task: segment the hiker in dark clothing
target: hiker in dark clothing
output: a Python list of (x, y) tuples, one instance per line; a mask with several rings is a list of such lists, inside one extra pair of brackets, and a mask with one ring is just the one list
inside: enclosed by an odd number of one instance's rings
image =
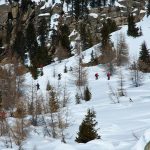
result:
[(97, 80), (99, 76), (98, 73), (95, 73), (95, 79)]
[(110, 72), (108, 72), (107, 75), (108, 80), (110, 80)]
[(58, 80), (61, 80), (61, 73), (59, 73), (58, 76)]
[(37, 90), (41, 89), (40, 88), (40, 87), (39, 83), (36, 84)]

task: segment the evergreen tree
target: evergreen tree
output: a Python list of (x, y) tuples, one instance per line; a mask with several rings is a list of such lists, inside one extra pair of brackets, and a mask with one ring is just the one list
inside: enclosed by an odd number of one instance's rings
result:
[(150, 14), (150, 0), (148, 0), (147, 9), (147, 18)]
[(38, 57), (35, 59), (39, 60), (36, 62), (38, 62), (38, 66), (43, 66), (48, 64), (48, 52), (46, 42), (47, 42), (48, 34), (48, 28), (46, 19), (43, 17), (42, 18), (40, 21), (38, 31), (40, 45), (39, 46), (36, 57)]
[(30, 22), (26, 30), (26, 40), (25, 49), (28, 53), (29, 51), (29, 55), (31, 63), (31, 67), (29, 69), (31, 72), (33, 78), (36, 79), (37, 79), (37, 78), (39, 74), (38, 69), (36, 68), (38, 68), (37, 64), (38, 64), (37, 56), (38, 46), (37, 40), (36, 33), (34, 26), (35, 25), (31, 22)]
[(87, 36), (86, 27), (86, 23), (82, 22), (81, 21), (80, 27), (80, 31), (79, 29), (81, 41), (82, 43), (82, 47), (83, 51), (88, 48), (87, 43)]
[(38, 78), (39, 74), (39, 72), (36, 66), (35, 65), (31, 65), (33, 66), (29, 67), (29, 70), (34, 80), (35, 79), (36, 80)]
[(22, 31), (18, 31), (16, 35), (16, 38), (13, 45), (13, 51), (17, 53), (24, 63), (25, 46), (25, 44), (24, 40), (25, 42), (25, 37)]
[(48, 90), (49, 92), (52, 88), (52, 85), (51, 87), (49, 80), (46, 87), (47, 92)]
[(84, 90), (84, 99), (85, 101), (89, 101), (91, 98), (91, 93), (87, 85)]
[(69, 56), (71, 56), (71, 50), (69, 37), (70, 33), (69, 27), (65, 24), (61, 26), (60, 27), (60, 40), (63, 47), (64, 48), (66, 49)]
[(92, 49), (91, 56), (91, 62), (94, 62), (95, 59), (93, 50)]
[(102, 4), (101, 0), (97, 0), (97, 6), (101, 6)]
[(149, 52), (146, 45), (145, 41), (144, 41), (141, 46), (140, 57), (139, 55), (139, 60), (145, 63), (149, 63), (150, 61), (150, 57)]
[(96, 115), (96, 114), (94, 110), (92, 110), (88, 109), (87, 114), (83, 120), (79, 128), (79, 132), (77, 133), (78, 135), (75, 140), (76, 142), (81, 143), (86, 143), (92, 140), (96, 139), (100, 139), (100, 137), (97, 132), (97, 128), (96, 130), (95, 127), (97, 124), (96, 119), (95, 121)]
[(135, 21), (134, 23), (134, 18), (133, 14), (129, 14), (128, 17), (128, 31), (127, 32), (128, 36), (138, 37), (136, 36), (140, 35), (138, 33), (139, 28), (137, 27), (136, 26)]
[(110, 19), (109, 17), (107, 20), (107, 25), (109, 32), (110, 33), (111, 33), (117, 30), (117, 26), (115, 21)]
[(104, 21), (103, 24), (102, 28), (101, 29), (102, 44), (103, 49), (106, 45), (108, 45), (110, 38), (109, 40), (110, 35), (109, 34), (117, 30), (117, 26), (115, 22), (116, 21), (110, 20), (112, 19), (108, 19)]
[(119, 39), (117, 41), (116, 53), (116, 57), (117, 65), (120, 66), (126, 64), (128, 62), (129, 58), (128, 45), (127, 45), (125, 37), (123, 33), (120, 33), (119, 35)]
[(102, 44), (103, 49), (109, 42), (110, 35), (109, 34), (109, 30), (106, 22), (104, 22), (102, 27), (101, 30)]
[(38, 32), (40, 44), (41, 47), (45, 47), (48, 36), (48, 28), (46, 19), (43, 17), (42, 17), (39, 23)]
[(106, 6), (107, 0), (103, 0), (103, 5)]
[(81, 9), (80, 0), (73, 0), (74, 2), (73, 7), (74, 5), (74, 10), (75, 18), (77, 21), (81, 13)]
[(91, 4), (90, 2), (91, 7), (93, 7), (94, 8), (96, 4), (95, 1), (96, 0), (91, 0)]
[(49, 91), (49, 102), (50, 112), (53, 113), (57, 112), (59, 108), (59, 102), (58, 104), (57, 94), (54, 88), (50, 88), (52, 89)]
[(24, 14), (28, 9), (28, 5), (31, 4), (31, 0), (21, 0), (21, 9)]
[(29, 54), (32, 65), (37, 66), (36, 63), (37, 63), (36, 60), (36, 56), (38, 48), (38, 46), (36, 34), (35, 28), (33, 23), (31, 22), (30, 22), (26, 30), (26, 51), (30, 53)]

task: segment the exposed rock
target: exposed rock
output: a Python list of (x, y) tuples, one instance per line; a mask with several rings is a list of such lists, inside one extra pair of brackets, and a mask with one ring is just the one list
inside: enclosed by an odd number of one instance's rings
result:
[(63, 10), (63, 5), (60, 3), (55, 3), (55, 4), (52, 9), (52, 14), (56, 14), (54, 13), (58, 14), (61, 14)]

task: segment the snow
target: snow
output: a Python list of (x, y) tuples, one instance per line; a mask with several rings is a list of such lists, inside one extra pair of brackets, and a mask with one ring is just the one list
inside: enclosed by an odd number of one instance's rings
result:
[[(75, 102), (76, 87), (74, 83), (74, 78), (72, 72), (64, 73), (64, 66), (66, 65), (68, 69), (75, 66), (77, 57), (76, 55), (72, 57), (64, 60), (60, 63), (57, 61), (43, 68), (44, 75), (39, 77), (37, 80), (32, 80), (31, 74), (27, 73), (25, 76), (27, 86), (32, 84), (35, 86), (37, 82), (40, 84), (40, 89), (37, 94), (46, 94), (46, 86), (48, 81), (57, 88), (63, 87), (66, 84), (68, 91), (70, 94), (69, 112), (71, 125), (66, 129), (66, 139), (67, 143), (65, 144), (60, 141), (60, 139), (53, 139), (34, 132), (34, 127), (33, 128), (32, 131), (27, 139), (23, 144), (23, 148), (26, 150), (33, 150), (35, 147), (39, 150), (46, 150), (50, 149), (57, 150), (115, 150), (143, 150), (145, 145), (150, 139), (150, 108), (149, 110), (150, 102), (150, 73), (144, 74), (145, 79), (142, 86), (138, 87), (134, 87), (129, 79), (130, 79), (130, 73), (128, 65), (120, 68), (116, 68), (116, 72), (111, 78), (110, 80), (107, 80), (107, 70), (105, 65), (100, 64), (96, 66), (86, 68), (88, 73), (88, 79), (89, 85), (92, 95), (92, 99), (87, 102), (84, 101), (80, 104), (76, 105)], [(150, 36), (150, 19), (145, 16), (141, 22), (137, 23), (137, 26), (142, 28), (143, 35), (139, 37), (135, 38), (127, 36), (127, 26), (123, 26), (120, 30), (115, 32), (111, 34), (111, 39), (114, 43), (114, 46), (116, 46), (118, 36), (120, 32), (124, 33), (129, 49), (130, 60), (131, 62), (138, 59), (141, 44), (144, 40), (147, 44), (148, 48), (150, 48), (150, 44), (149, 40)], [(74, 141), (78, 131), (80, 125), (86, 113), (88, 108), (93, 108), (96, 112), (96, 119), (98, 123), (98, 132), (101, 137), (101, 140), (94, 140), (84, 144), (81, 143), (79, 144)], [(121, 70), (124, 78), (124, 87), (126, 92), (126, 96), (120, 98), (120, 103), (115, 104), (110, 100), (109, 95), (110, 91), (109, 86), (110, 85), (114, 91), (118, 91), (119, 73)], [(92, 57), (90, 55), (92, 51), (98, 55), (100, 55), (99, 48), (98, 50), (99, 44), (98, 44), (83, 52), (82, 53), (84, 63), (88, 63)], [(58, 21), (59, 17), (58, 13), (51, 16), (51, 28), (57, 29)], [(57, 76), (58, 72), (62, 74), (62, 79), (58, 82)], [(0, 150), (7, 150), (1, 142), (0, 143)], [(44, 6), (43, 8), (51, 5), (51, 1), (49, 0)], [(99, 75), (99, 79), (95, 80), (94, 74), (97, 72)], [(43, 130), (35, 127), (35, 128), (39, 133)], [(56, 77), (53, 77), (54, 68), (56, 72)], [(129, 98), (132, 98), (133, 102), (129, 102)], [(8, 120), (12, 125), (13, 120)], [(0, 6), (4, 1), (0, 0)], [(96, 17), (96, 14), (90, 14), (94, 17)], [(116, 5), (121, 6), (116, 1)], [(14, 150), (18, 149), (14, 145)], [(70, 35), (74, 35), (73, 31)], [(64, 6), (65, 11), (67, 6)], [(56, 3), (61, 2), (57, 0)], [(35, 1), (39, 3), (39, 0)]]
[(51, 29), (53, 29), (57, 30), (58, 20), (60, 16), (59, 14), (53, 14), (51, 17), (50, 24), (51, 22)]
[(120, 32), (121, 32), (125, 35), (126, 41), (128, 44), (129, 51), (129, 55), (131, 58), (131, 60), (137, 60), (138, 58), (141, 45), (145, 40), (146, 43), (148, 48), (150, 48), (149, 38), (150, 38), (149, 34), (147, 33), (150, 33), (150, 18), (147, 18), (146, 16), (138, 23), (137, 24), (138, 27), (141, 27), (143, 35), (139, 37), (136, 38), (130, 37), (127, 36), (127, 26), (123, 26), (121, 29), (121, 30), (118, 31), (111, 34), (112, 35), (111, 38), (114, 43), (115, 46), (117, 43), (117, 38)]
[(74, 29), (69, 36), (70, 37), (78, 34), (78, 32)]
[(0, 5), (2, 5), (6, 3), (5, 0), (0, 0)]
[(95, 18), (99, 17), (98, 16), (98, 14), (94, 13), (90, 13), (89, 16), (91, 16)]
[[(74, 79), (72, 76), (71, 72), (63, 73), (63, 71), (65, 64), (68, 68), (71, 66), (75, 66), (76, 62), (75, 56), (68, 59), (64, 60), (60, 63), (56, 62), (43, 68), (44, 76), (38, 78), (38, 80), (34, 81), (34, 84), (39, 83), (41, 89), (38, 93), (45, 93), (46, 85), (49, 79), (49, 82), (56, 87), (61, 83), (62, 87), (64, 83), (67, 85), (71, 100), (69, 107), (70, 114), (71, 116), (70, 121), (72, 125), (68, 127), (67, 132), (71, 138), (67, 139), (67, 144), (64, 144), (56, 140), (52, 140), (49, 144), (46, 139), (42, 137), (38, 142), (37, 138), (34, 134), (32, 138), (33, 140), (35, 137), (36, 145), (39, 150), (44, 150), (48, 148), (59, 150), (59, 149), (82, 150), (91, 150), (91, 148), (95, 150), (99, 149), (106, 150), (142, 150), (150, 138), (150, 133), (148, 129), (150, 128), (150, 113), (149, 109), (150, 101), (150, 93), (149, 95), (150, 87), (150, 74), (145, 74), (145, 79), (142, 86), (138, 87), (133, 86), (130, 80), (130, 72), (127, 65), (121, 68), (124, 78), (124, 85), (126, 92), (126, 96), (120, 98), (120, 104), (113, 104), (109, 97), (110, 90), (108, 85), (110, 85), (114, 91), (117, 91), (118, 87), (120, 69), (116, 67), (116, 73), (112, 76), (109, 82), (106, 77), (107, 69), (106, 71), (105, 66), (100, 64), (96, 66), (86, 68), (88, 72), (88, 80), (92, 95), (91, 101), (87, 102), (82, 101), (83, 104), (75, 105), (75, 94), (76, 88), (74, 84)], [(74, 142), (75, 137), (79, 127), (85, 115), (88, 108), (94, 108), (97, 117), (96, 120), (98, 121), (99, 133), (102, 139), (92, 141), (86, 144), (78, 144)], [(148, 43), (150, 30), (149, 26), (150, 22), (150, 18), (144, 17), (142, 21), (137, 24), (139, 27), (141, 26), (143, 34), (141, 37), (134, 38), (126, 36), (127, 26), (123, 26), (120, 31), (113, 32), (111, 38), (115, 46), (117, 41), (117, 37), (120, 32), (124, 33), (126, 37), (126, 40), (129, 46), (129, 52), (131, 61), (138, 58), (141, 44), (145, 39), (148, 47), (150, 47), (150, 43)], [(83, 58), (83, 62), (90, 62), (90, 55), (93, 50), (97, 52), (99, 45), (96, 45), (91, 48), (87, 50), (82, 53)], [(56, 70), (56, 75), (61, 72), (62, 76), (62, 80), (60, 81), (57, 80), (57, 75), (54, 79), (53, 75), (54, 67)], [(98, 80), (95, 80), (94, 75), (97, 71), (100, 77)], [(31, 78), (29, 73), (26, 76), (28, 83), (31, 83)], [(29, 139), (30, 143), (29, 145), (33, 148), (34, 144)], [(128, 102), (130, 97), (134, 102)], [(45, 141), (44, 147), (40, 146)]]
[(44, 16), (50, 16), (50, 13), (45, 13), (38, 15), (39, 17)]
[(140, 10), (140, 13), (146, 13), (146, 11), (144, 10)]
[(120, 4), (119, 4), (116, 0), (114, 5), (120, 7), (121, 8), (122, 6), (122, 8), (126, 7)]

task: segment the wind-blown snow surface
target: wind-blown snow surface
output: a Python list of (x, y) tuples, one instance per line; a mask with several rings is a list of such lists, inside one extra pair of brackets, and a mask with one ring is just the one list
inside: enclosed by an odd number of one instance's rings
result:
[[(71, 72), (63, 73), (64, 68), (65, 64), (68, 68), (71, 66), (73, 67), (76, 63), (76, 59), (75, 56), (60, 62), (62, 63), (57, 62), (47, 66), (43, 68), (44, 76), (38, 78), (38, 80), (34, 81), (34, 84), (39, 83), (40, 85), (40, 89), (39, 93), (45, 93), (46, 85), (48, 81), (56, 87), (61, 84), (62, 88), (65, 83), (70, 94), (70, 100), (69, 109), (70, 119), (71, 125), (66, 129), (67, 136), (66, 138), (67, 144), (62, 143), (58, 140), (47, 138), (35, 134), (34, 132), (30, 134), (30, 138), (24, 143), (24, 147), (28, 150), (32, 150), (33, 147), (36, 146), (38, 150), (44, 150), (49, 149), (58, 150), (62, 150), (66, 149), (71, 150), (95, 150), (99, 149), (104, 150), (143, 150), (145, 145), (150, 139), (150, 133), (148, 129), (150, 128), (150, 74), (144, 74), (145, 79), (142, 86), (138, 87), (134, 87), (131, 82), (130, 77), (130, 72), (127, 66), (123, 67), (119, 69), (116, 69), (116, 73), (112, 76), (109, 82), (106, 77), (106, 72), (105, 68), (101, 65), (96, 66), (87, 68), (88, 74), (88, 80), (92, 95), (92, 99), (88, 102), (82, 101), (82, 104), (75, 104), (75, 99), (76, 87), (74, 83), (74, 79)], [(78, 131), (78, 128), (82, 121), (86, 113), (88, 108), (94, 108), (97, 117), (96, 119), (98, 122), (98, 127), (101, 129), (98, 131), (101, 136), (101, 140), (95, 140), (85, 144), (79, 144), (74, 142), (76, 136)], [(150, 18), (143, 17), (143, 21), (137, 24), (141, 27), (143, 32), (143, 36), (136, 38), (128, 37), (126, 36), (127, 43), (129, 44), (129, 48), (131, 59), (138, 58), (141, 43), (145, 40), (150, 49), (149, 37), (150, 39)], [(120, 103), (113, 104), (109, 97), (109, 84), (116, 92), (118, 88), (119, 73), (121, 69), (124, 79), (124, 87), (126, 92), (126, 96), (120, 98)], [(95, 46), (82, 53), (84, 57), (83, 61), (87, 62), (89, 60), (90, 54), (93, 50), (98, 51), (96, 46)], [(126, 33), (127, 27), (123, 26), (121, 30), (114, 33), (112, 33), (112, 40), (116, 43), (117, 35), (120, 31)], [(62, 78), (58, 83), (57, 76), (54, 79), (53, 74), (54, 70), (56, 70), (56, 75), (61, 72)], [(32, 80), (30, 74), (26, 74), (26, 79), (27, 84), (31, 84)], [(95, 80), (94, 75), (97, 71), (100, 75), (98, 80)], [(128, 102), (130, 97), (134, 102)]]

